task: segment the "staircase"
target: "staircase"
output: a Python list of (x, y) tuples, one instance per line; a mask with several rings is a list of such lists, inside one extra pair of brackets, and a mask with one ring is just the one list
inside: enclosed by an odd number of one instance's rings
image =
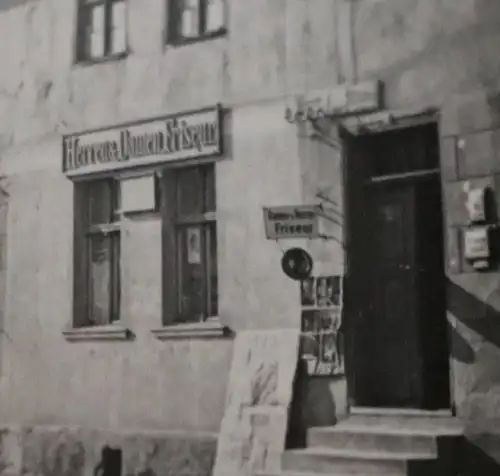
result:
[(457, 458), (463, 433), (462, 424), (448, 411), (432, 411), (358, 408), (352, 410), (349, 417), (333, 427), (321, 427), (308, 429), (307, 448), (303, 449), (285, 451), (282, 458), (282, 468), (280, 473), (267, 473), (260, 476), (320, 476), (324, 475), (341, 476), (458, 476)]

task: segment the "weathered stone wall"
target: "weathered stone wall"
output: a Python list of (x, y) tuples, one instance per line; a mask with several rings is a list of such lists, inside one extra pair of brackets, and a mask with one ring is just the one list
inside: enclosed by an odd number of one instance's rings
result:
[(431, 2), (406, 0), (402, 1), (389, 0), (374, 2), (366, 1), (352, 2), (356, 72), (359, 79), (376, 77), (384, 82), (386, 105), (390, 108), (420, 107), (432, 106), (440, 109), (441, 156), (447, 237), (448, 311), (450, 324), (453, 398), (459, 415), (467, 422), (468, 432), (474, 435), (470, 439), (484, 449), (473, 451), (469, 455), (473, 460), (487, 453), (500, 461), (497, 443), (492, 435), (498, 434), (500, 412), (499, 347), (499, 300), (494, 298), (500, 286), (498, 269), (483, 274), (475, 272), (463, 261), (459, 230), (466, 224), (463, 187), (465, 181), (492, 185), (497, 202), (500, 195), (497, 176), (499, 169), (498, 143), (500, 120), (500, 58), (494, 53), (500, 42), (500, 4), (490, 0), (439, 1)]
[[(35, 2), (11, 2), (0, 14), (0, 136), (1, 174), (8, 176), (9, 202), (8, 237), (14, 237), (8, 251), (7, 301), (5, 305), (5, 334), (2, 338), (4, 367), (0, 383), (0, 420), (31, 424), (102, 425), (113, 428), (139, 427), (217, 430), (223, 411), (225, 388), (232, 348), (230, 341), (203, 341), (157, 342), (149, 331), (160, 326), (161, 304), (159, 221), (129, 223), (123, 241), (123, 320), (136, 336), (133, 343), (65, 343), (61, 333), (71, 321), (72, 255), (72, 187), (61, 173), (60, 134), (209, 106), (219, 102), (232, 110), (228, 133), (227, 160), (217, 165), (217, 186), (219, 226), (220, 319), (235, 329), (299, 327), (298, 286), (283, 276), (279, 267), (282, 245), (264, 240), (261, 207), (302, 202), (296, 129), (283, 121), (284, 93), (332, 84), (338, 68), (333, 55), (336, 32), (328, 27), (334, 15), (334, 2), (321, 0), (312, 9), (300, 1), (254, 1), (250, 9), (245, 1), (230, 2), (229, 37), (174, 49), (163, 45), (166, 14), (164, 0), (130, 0), (129, 31), (130, 56), (126, 60), (87, 67), (73, 65), (76, 2), (47, 0)], [(318, 48), (327, 41), (329, 49)]]
[[(435, 106), (441, 109), (442, 155), (449, 237), (450, 322), (455, 325), (454, 348), (463, 346), (460, 356), (454, 349), (454, 395), (460, 414), (484, 428), (488, 419), (498, 418), (497, 319), (483, 317), (496, 314), (497, 305), (488, 300), (499, 279), (498, 272), (477, 275), (460, 264), (452, 220), (461, 203), (459, 182), (474, 176), (496, 183), (500, 80), (499, 33), (500, 7), (495, 0), (376, 0), (314, 0), (272, 0), (234, 1), (229, 5), (229, 37), (179, 48), (164, 47), (165, 0), (130, 0), (129, 41), (132, 53), (127, 60), (90, 67), (73, 66), (73, 40), (76, 2), (61, 0), (13, 2), (0, 11), (0, 174), (8, 176), (9, 207), (5, 323), (1, 341), (3, 367), (0, 382), (0, 419), (26, 423), (122, 427), (127, 426), (219, 430), (232, 347), (228, 341), (157, 342), (149, 332), (160, 323), (159, 225), (155, 222), (136, 224), (129, 230), (123, 258), (137, 270), (123, 282), (128, 293), (128, 323), (136, 335), (134, 343), (64, 343), (61, 332), (71, 319), (71, 249), (72, 211), (71, 184), (60, 175), (60, 134), (212, 105), (218, 101), (233, 110), (230, 128), (231, 147), (227, 160), (217, 166), (220, 256), (221, 320), (235, 329), (299, 327), (299, 288), (279, 272), (280, 244), (264, 241), (261, 207), (302, 202), (314, 187), (303, 172), (317, 154), (301, 145), (294, 128), (283, 120), (285, 94), (332, 86), (345, 80), (380, 79), (385, 83), (385, 103), (390, 108)], [(326, 161), (311, 176), (327, 181), (320, 171), (335, 173), (336, 165)], [(340, 247), (332, 251), (332, 263), (343, 264)], [(457, 143), (465, 135), (465, 155), (458, 156)], [(328, 157), (326, 147), (318, 156)]]
[[(87, 430), (68, 427), (46, 427), (4, 428), (0, 431), (0, 470), (2, 474), (15, 475), (20, 474), (46, 476), (91, 476), (103, 463), (103, 448), (110, 448), (121, 453), (117, 459), (121, 460), (121, 474), (125, 476), (159, 476), (163, 475), (210, 476), (213, 465), (216, 445), (215, 435), (154, 432), (146, 434), (138, 432), (124, 432), (116, 433), (100, 430)], [(112, 464), (109, 469), (120, 467)], [(114, 472), (105, 474), (118, 474)]]

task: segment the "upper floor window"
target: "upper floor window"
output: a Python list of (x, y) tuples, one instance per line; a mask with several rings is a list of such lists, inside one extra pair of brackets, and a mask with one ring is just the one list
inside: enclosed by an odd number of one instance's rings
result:
[(96, 61), (125, 54), (127, 49), (126, 40), (127, 6), (126, 0), (79, 0), (77, 38), (77, 62)]
[(180, 43), (214, 37), (225, 33), (226, 15), (226, 9), (225, 0), (169, 0), (169, 41), (172, 43)]

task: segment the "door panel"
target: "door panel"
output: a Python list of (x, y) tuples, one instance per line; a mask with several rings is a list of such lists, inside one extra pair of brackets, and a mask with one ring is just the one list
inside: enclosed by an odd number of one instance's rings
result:
[(367, 342), (367, 352), (370, 356), (368, 363), (372, 384), (370, 399), (379, 405), (396, 406), (408, 406), (416, 404), (421, 395), (420, 366), (417, 337), (416, 319), (417, 297), (415, 293), (415, 257), (414, 248), (415, 210), (414, 189), (406, 187), (368, 189), (370, 208), (369, 228), (368, 235), (371, 239), (368, 245), (369, 280), (370, 284), (367, 294), (370, 304), (364, 313), (373, 343)]
[(443, 220), (441, 205), (441, 187), (437, 178), (433, 181), (428, 181), (417, 189), (417, 198), (418, 210), (416, 214), (416, 229), (417, 233), (416, 250), (419, 267), (418, 271), (419, 315), (420, 351), (422, 356), (423, 378), (425, 382), (424, 405), (428, 408), (444, 408), (450, 405), (448, 335), (446, 313), (446, 289), (444, 277)]

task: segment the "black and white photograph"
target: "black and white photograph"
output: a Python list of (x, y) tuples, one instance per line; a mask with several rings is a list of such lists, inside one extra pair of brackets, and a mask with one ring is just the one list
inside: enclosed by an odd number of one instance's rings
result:
[(316, 280), (314, 277), (310, 277), (300, 281), (301, 299), (301, 306), (314, 306), (316, 303)]
[(500, 0), (0, 0), (0, 476), (500, 476)]
[(322, 276), (317, 278), (316, 279), (316, 291), (317, 295), (316, 302), (318, 307), (331, 307), (340, 305), (341, 295), (341, 281), (340, 276)]
[(341, 337), (340, 329), (341, 315), (339, 311), (335, 310), (302, 310), (302, 315), (301, 359), (305, 361), (307, 368), (308, 375), (312, 377), (317, 376), (336, 376), (343, 375), (345, 371), (343, 365), (343, 349), (340, 348), (339, 344)]
[(302, 332), (309, 333), (315, 333), (319, 331), (320, 324), (320, 320), (318, 318), (317, 312), (313, 310), (304, 310), (301, 315), (302, 317)]

